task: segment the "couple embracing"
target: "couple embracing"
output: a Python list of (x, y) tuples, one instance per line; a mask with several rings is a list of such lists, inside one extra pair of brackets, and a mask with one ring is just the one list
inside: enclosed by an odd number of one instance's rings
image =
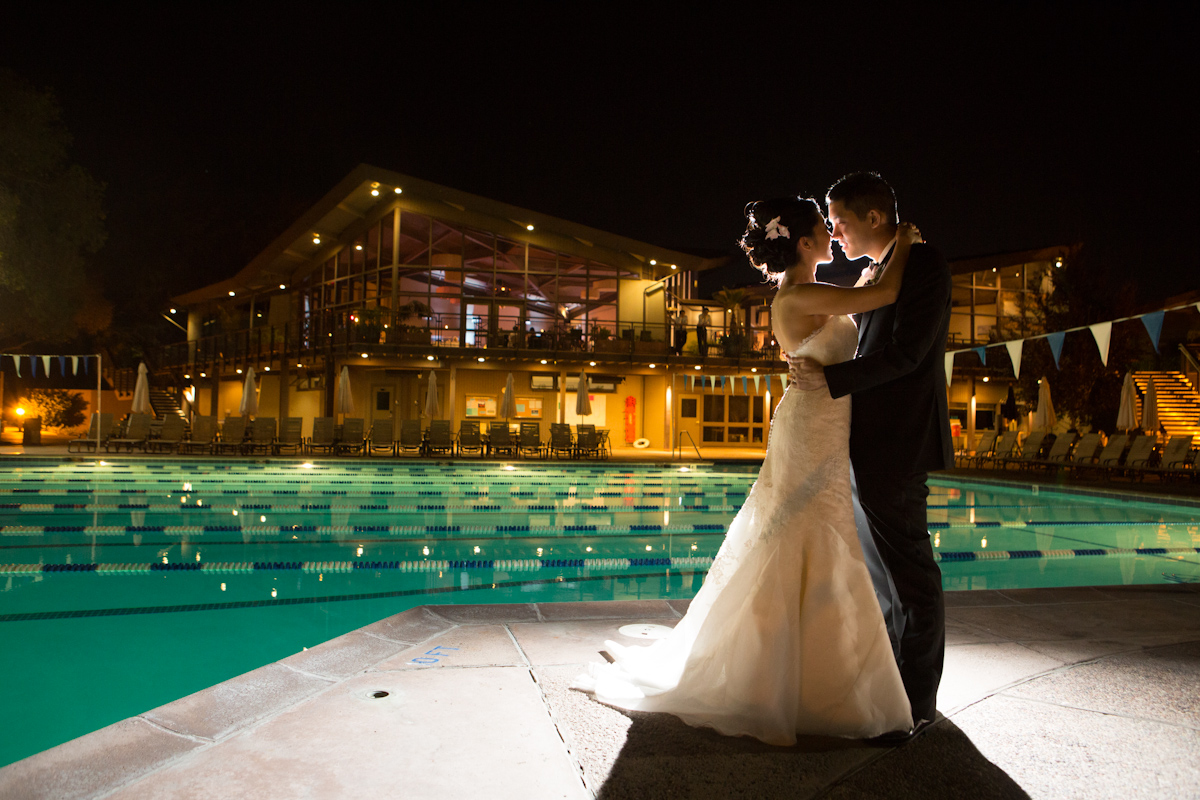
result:
[[(741, 243), (751, 262), (779, 285), (772, 309), (773, 331), (791, 366), (791, 384), (776, 408), (761, 474), (729, 529), (703, 585), (673, 632), (647, 648), (605, 643), (613, 664), (593, 664), (575, 685), (603, 702), (626, 709), (672, 713), (689, 724), (779, 745), (795, 744), (797, 735), (830, 735), (900, 745), (933, 721), (944, 652), (944, 606), (940, 574), (926, 529), (927, 472), (952, 465), (943, 358), (950, 308), (950, 272), (944, 259), (911, 225), (899, 223), (893, 190), (877, 173), (854, 173), (833, 184), (827, 195), (828, 220), (817, 202), (803, 197), (761, 201), (747, 205), (747, 227)], [(872, 259), (857, 287), (845, 288), (816, 282), (816, 266), (830, 262), (835, 239), (849, 259)]]

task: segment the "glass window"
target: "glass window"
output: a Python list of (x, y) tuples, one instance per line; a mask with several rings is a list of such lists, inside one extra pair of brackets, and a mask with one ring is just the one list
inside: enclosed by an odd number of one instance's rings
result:
[(734, 396), (728, 397), (729, 423), (745, 423), (749, 421), (749, 416), (750, 398), (744, 395), (740, 396)]
[(702, 430), (702, 442), (724, 442), (724, 427), (718, 426), (704, 426)]
[(696, 418), (697, 414), (697, 402), (696, 398), (683, 398), (681, 401), (681, 417), (686, 418)]
[(703, 422), (725, 422), (725, 397), (721, 395), (703, 395)]
[[(763, 423), (763, 397), (760, 395), (756, 395), (751, 398), (753, 410), (753, 423)], [(755, 440), (761, 442), (761, 438)]]

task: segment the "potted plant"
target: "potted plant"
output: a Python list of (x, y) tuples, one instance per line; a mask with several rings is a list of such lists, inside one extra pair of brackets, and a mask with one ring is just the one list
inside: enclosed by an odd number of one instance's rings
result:
[(431, 307), (419, 300), (414, 300), (401, 306), (396, 309), (396, 317), (398, 321), (396, 328), (396, 343), (403, 344), (426, 345), (431, 344), (431, 332), (427, 326), (410, 325), (407, 321), (415, 317), (427, 319), (431, 318), (433, 313)]
[(590, 336), (593, 352), (601, 353), (604, 352), (620, 352), (629, 346), (623, 343), (612, 339), (612, 333), (610, 329), (593, 322), (590, 329)]

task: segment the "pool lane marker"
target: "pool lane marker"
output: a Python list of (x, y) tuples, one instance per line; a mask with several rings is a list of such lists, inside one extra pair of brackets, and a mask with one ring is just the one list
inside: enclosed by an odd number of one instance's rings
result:
[[(156, 574), (169, 572), (244, 573), (271, 571), (299, 571), (309, 573), (351, 573), (361, 571), (416, 573), (482, 569), (515, 572), (549, 569), (625, 570), (644, 567), (663, 567), (705, 572), (713, 562), (713, 557), (695, 556), (691, 557), (620, 558), (508, 559), (400, 560), (239, 562), (120, 563), (38, 564), (0, 564), (0, 575), (24, 575), (38, 573), (88, 574)], [(933, 554), (938, 562), (965, 562), (1030, 559), (1055, 559), (1085, 557), (1164, 556), (1183, 554), (1200, 554), (1200, 547), (1178, 548), (1092, 548), (1049, 550), (939, 551)]]
[(200, 535), (211, 533), (263, 536), (300, 533), (338, 535), (369, 533), (382, 533), (407, 536), (425, 536), (442, 533), (458, 536), (518, 534), (556, 536), (564, 534), (592, 533), (606, 535), (691, 533), (716, 535), (725, 533), (726, 525), (718, 523), (673, 524), (579, 525), (542, 526), (523, 524), (485, 525), (340, 525), (240, 526), (230, 525), (182, 526), (0, 526), (0, 536), (33, 536), (62, 533), (104, 536), (121, 536), (127, 534)]

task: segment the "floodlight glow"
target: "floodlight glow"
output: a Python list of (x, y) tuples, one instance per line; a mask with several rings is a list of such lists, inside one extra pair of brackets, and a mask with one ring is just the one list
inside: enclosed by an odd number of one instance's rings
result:
[(16, 408), (15, 412), (17, 416), (24, 416), (26, 412), (26, 411), (23, 407), (20, 407)]

